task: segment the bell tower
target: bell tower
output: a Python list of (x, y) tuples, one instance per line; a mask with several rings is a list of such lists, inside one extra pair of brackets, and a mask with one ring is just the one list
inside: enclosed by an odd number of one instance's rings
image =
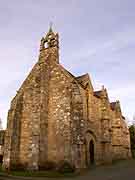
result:
[(46, 37), (42, 37), (40, 45), (40, 55), (42, 58), (47, 56), (50, 55), (52, 56), (52, 54), (54, 58), (55, 56), (55, 60), (58, 64), (59, 62), (59, 37), (58, 33), (54, 33), (52, 29), (52, 25), (51, 24), (48, 32), (45, 36)]
[(45, 37), (44, 36), (41, 40), (40, 50), (41, 50), (53, 47), (57, 47), (58, 49), (59, 45), (58, 38), (58, 33), (55, 34), (52, 29), (52, 26), (50, 26), (49, 30)]

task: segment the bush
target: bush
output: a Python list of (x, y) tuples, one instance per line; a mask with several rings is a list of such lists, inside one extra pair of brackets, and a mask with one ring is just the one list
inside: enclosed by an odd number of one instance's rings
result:
[(39, 170), (55, 170), (56, 168), (56, 163), (51, 161), (47, 161), (43, 164), (39, 165)]
[(130, 136), (131, 147), (132, 157), (135, 158), (135, 125), (131, 125), (129, 128)]
[(61, 161), (58, 166), (57, 168), (58, 172), (63, 173), (73, 173), (75, 171), (75, 167), (72, 165), (67, 161)]
[(20, 163), (16, 164), (12, 164), (10, 170), (13, 171), (25, 171), (27, 167), (27, 164), (23, 164)]
[(135, 160), (135, 149), (131, 149), (132, 156)]

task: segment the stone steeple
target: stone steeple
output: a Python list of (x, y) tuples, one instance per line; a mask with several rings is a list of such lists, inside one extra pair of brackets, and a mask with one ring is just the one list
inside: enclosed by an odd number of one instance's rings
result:
[(42, 57), (38, 59), (41, 60), (42, 58), (43, 62), (44, 62), (47, 57), (50, 56), (52, 60), (53, 59), (56, 63), (59, 63), (59, 37), (58, 33), (54, 33), (52, 29), (52, 26), (50, 26), (48, 33), (43, 37), (42, 37), (40, 45), (40, 57)]
[(58, 37), (59, 39), (58, 33), (54, 33), (51, 26), (50, 26), (49, 30), (45, 37), (44, 36), (41, 40), (40, 50), (41, 50), (53, 47), (57, 47), (58, 49), (59, 45), (59, 42)]

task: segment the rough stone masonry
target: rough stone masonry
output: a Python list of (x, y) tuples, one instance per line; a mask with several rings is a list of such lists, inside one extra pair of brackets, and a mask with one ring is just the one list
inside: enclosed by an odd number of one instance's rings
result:
[(37, 170), (48, 162), (53, 162), (57, 165), (63, 161), (65, 161), (79, 169), (84, 168), (97, 164), (109, 163), (113, 160), (131, 158), (129, 132), (124, 118), (122, 114), (119, 101), (109, 103), (107, 91), (104, 87), (99, 91), (94, 91), (90, 78), (88, 74), (76, 77), (66, 70), (59, 62), (59, 38), (58, 33), (55, 34), (51, 27), (46, 36), (41, 39), (39, 59), (13, 99), (8, 114), (7, 128), (5, 133), (5, 137), (3, 161), (3, 169), (10, 169), (21, 165), (27, 169), (32, 170)]

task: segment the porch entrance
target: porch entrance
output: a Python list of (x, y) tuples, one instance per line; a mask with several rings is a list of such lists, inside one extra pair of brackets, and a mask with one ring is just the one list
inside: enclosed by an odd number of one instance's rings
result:
[(94, 159), (94, 143), (92, 139), (89, 144), (89, 150), (90, 160), (90, 164), (93, 165), (95, 160)]

